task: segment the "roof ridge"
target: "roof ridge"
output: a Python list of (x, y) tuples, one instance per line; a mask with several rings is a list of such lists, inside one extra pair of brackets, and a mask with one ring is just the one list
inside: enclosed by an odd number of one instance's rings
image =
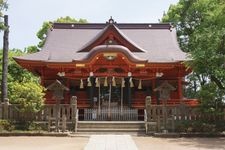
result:
[[(114, 23), (114, 25), (118, 27), (120, 29), (169, 29), (169, 31), (172, 27), (173, 26), (169, 23)], [(108, 24), (109, 23), (53, 23), (53, 28), (56, 29), (101, 29), (105, 28)]]

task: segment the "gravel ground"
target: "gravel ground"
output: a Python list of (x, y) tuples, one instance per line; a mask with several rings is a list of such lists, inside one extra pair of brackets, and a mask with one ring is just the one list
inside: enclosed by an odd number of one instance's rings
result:
[(87, 143), (89, 138), (87, 137), (0, 137), (0, 150), (83, 150), (84, 147)]
[(139, 149), (140, 150), (183, 150), (225, 150), (225, 138), (163, 138), (145, 137), (133, 137), (133, 139)]
[[(23, 136), (25, 137), (0, 137), (0, 150), (82, 150), (85, 146), (87, 143), (89, 139), (89, 137), (78, 137), (80, 136), (74, 137), (29, 137)], [(158, 138), (138, 136), (132, 136), (132, 138), (136, 144), (139, 150), (193, 150), (225, 150), (225, 138)]]

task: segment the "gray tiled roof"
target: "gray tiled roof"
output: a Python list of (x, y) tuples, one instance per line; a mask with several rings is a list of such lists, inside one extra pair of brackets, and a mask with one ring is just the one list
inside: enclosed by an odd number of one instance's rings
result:
[[(77, 52), (81, 49), (88, 43), (94, 39), (104, 28), (53, 28), (48, 34), (46, 42), (43, 48), (40, 52), (16, 58), (18, 59), (38, 61), (61, 62), (70, 62), (74, 60), (83, 60), (87, 56), (88, 52)], [(142, 28), (134, 28), (130, 27), (130, 28), (121, 27), (118, 25), (120, 32), (136, 45), (145, 51), (143, 52), (133, 52), (134, 55), (141, 60), (148, 60), (148, 62), (154, 62), (158, 63), (183, 61), (187, 60), (187, 54), (183, 52), (179, 47), (177, 41), (176, 32), (174, 29), (170, 30), (171, 29), (156, 28), (150, 29)], [(99, 26), (96, 23), (95, 26)], [(81, 24), (78, 26), (82, 26)]]

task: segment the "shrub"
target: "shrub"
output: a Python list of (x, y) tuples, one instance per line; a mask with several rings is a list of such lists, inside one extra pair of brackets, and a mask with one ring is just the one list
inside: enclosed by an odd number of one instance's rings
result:
[(188, 132), (188, 130), (190, 130), (191, 125), (189, 121), (177, 121), (175, 125), (175, 131), (178, 132)]
[(21, 122), (17, 122), (15, 125), (15, 129), (17, 130), (30, 131), (35, 131), (48, 130), (44, 127), (46, 126), (43, 126), (37, 123), (30, 121), (19, 121)]
[(16, 83), (12, 86), (13, 95), (12, 93), (10, 101), (13, 103), (19, 104), (18, 110), (25, 116), (24, 120), (29, 120), (31, 117), (32, 119), (31, 115), (40, 111), (44, 103), (44, 88), (37, 83), (35, 82), (34, 82)]
[(14, 126), (12, 123), (6, 120), (0, 120), (0, 131), (10, 131), (14, 130), (15, 127)]

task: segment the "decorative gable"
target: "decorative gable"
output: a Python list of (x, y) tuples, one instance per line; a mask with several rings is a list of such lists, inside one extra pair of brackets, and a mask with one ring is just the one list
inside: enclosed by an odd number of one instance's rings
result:
[(116, 23), (112, 20), (114, 19), (110, 19), (107, 26), (98, 34), (90, 41), (79, 50), (78, 52), (88, 52), (92, 50), (95, 47), (99, 45), (121, 45), (128, 48), (131, 52), (145, 52), (145, 50), (141, 48), (131, 40), (124, 34), (121, 32), (119, 28), (117, 28)]

